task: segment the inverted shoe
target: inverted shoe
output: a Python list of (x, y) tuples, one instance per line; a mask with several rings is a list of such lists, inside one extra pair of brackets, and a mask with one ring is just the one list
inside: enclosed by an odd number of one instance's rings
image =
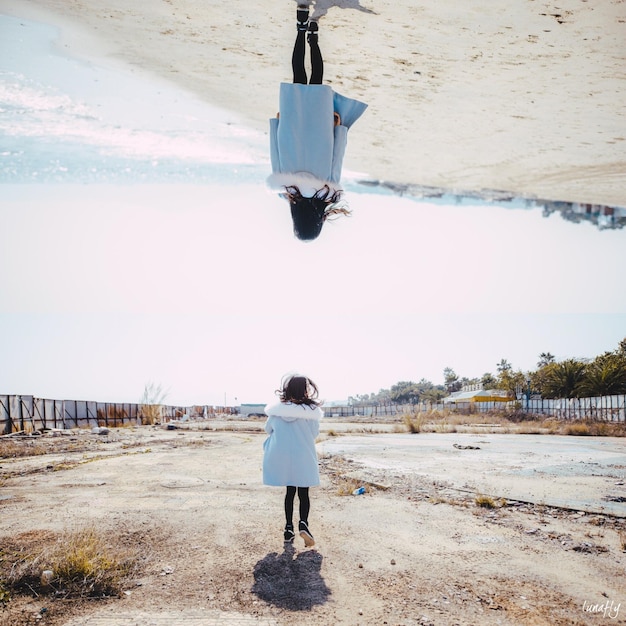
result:
[(308, 26), (309, 14), (309, 9), (307, 5), (298, 5), (297, 12), (297, 30), (303, 32), (307, 31)]
[(284, 535), (284, 541), (287, 542), (293, 542), (295, 535), (293, 527), (293, 525), (289, 524), (285, 526)]
[(308, 528), (308, 524), (304, 521), (299, 521), (299, 534), (303, 539), (306, 547), (311, 547), (315, 545), (315, 541), (313, 537)]

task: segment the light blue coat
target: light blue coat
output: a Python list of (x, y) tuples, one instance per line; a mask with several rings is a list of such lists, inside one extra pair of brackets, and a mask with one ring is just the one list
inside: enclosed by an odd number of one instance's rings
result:
[(320, 408), (288, 403), (280, 403), (264, 408), (268, 418), (265, 424), (265, 430), (269, 435), (263, 445), (264, 450), (263, 467), (263, 483), (267, 485), (282, 486), (311, 487), (319, 485), (320, 481), (317, 455), (315, 447), (315, 441), (319, 433), (320, 420), (323, 414)]
[[(273, 174), (298, 173), (306, 173), (319, 181), (338, 184), (341, 177), (342, 166), (347, 142), (347, 131), (363, 113), (367, 107), (365, 103), (337, 94), (329, 85), (308, 85), (288, 83), (280, 83), (279, 104), (280, 118), (271, 118), (270, 123), (270, 154)], [(342, 124), (334, 126), (333, 112), (338, 112)]]

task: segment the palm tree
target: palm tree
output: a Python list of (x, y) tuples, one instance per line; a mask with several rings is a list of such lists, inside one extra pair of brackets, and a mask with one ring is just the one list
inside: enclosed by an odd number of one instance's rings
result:
[(620, 356), (612, 353), (608, 353), (595, 359), (586, 369), (584, 380), (580, 383), (579, 387), (580, 397), (586, 397), (626, 394), (626, 358)]
[(541, 393), (545, 398), (566, 398), (579, 397), (579, 387), (584, 379), (586, 366), (584, 362), (573, 359), (569, 359), (558, 363), (553, 363), (546, 365), (543, 369), (544, 377), (543, 377)]
[(542, 352), (539, 356), (539, 360), (537, 364), (537, 368), (541, 368), (551, 363), (555, 363), (555, 356), (548, 352)]
[(480, 381), (484, 390), (493, 389), (497, 386), (497, 381), (495, 377), (490, 373), (486, 372), (482, 377)]
[(461, 388), (458, 375), (454, 371), (451, 367), (446, 367), (443, 372), (444, 376), (444, 383), (446, 387), (450, 393), (457, 391)]
[(512, 367), (510, 363), (505, 359), (501, 359), (500, 363), (498, 363), (496, 367), (499, 374), (512, 370)]

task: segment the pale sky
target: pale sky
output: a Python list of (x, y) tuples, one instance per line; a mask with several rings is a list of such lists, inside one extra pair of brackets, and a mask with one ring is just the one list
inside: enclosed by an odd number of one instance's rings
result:
[[(264, 138), (173, 88), (51, 55), (45, 46), (34, 46), (44, 35), (21, 20), (17, 38), (4, 20), (0, 62), (0, 97), (5, 123), (0, 120), (0, 213), (0, 394), (21, 394), (47, 398), (126, 402), (138, 401), (147, 382), (159, 383), (169, 392), (165, 402), (180, 405), (270, 401), (283, 373), (297, 370), (312, 377), (328, 401), (380, 390), (402, 380), (442, 382), (446, 365), (466, 377), (482, 376), (504, 358), (523, 371), (535, 367), (540, 352), (551, 351), (557, 358), (590, 357), (612, 349), (626, 336), (626, 296), (623, 287), (625, 233), (563, 221), (559, 215), (543, 218), (539, 209), (513, 209), (500, 206), (446, 206), (354, 191), (347, 195), (354, 215), (326, 225), (319, 240), (305, 244), (293, 238), (287, 204), (265, 189), (263, 179), (270, 171)], [(149, 115), (142, 114), (146, 100), (151, 103)], [(155, 184), (154, 180), (172, 180), (176, 184)]]
[(589, 357), (614, 348), (626, 334), (625, 297), (621, 288), (623, 234), (565, 222), (559, 217), (542, 218), (540, 212), (489, 207), (441, 207), (402, 199), (351, 195), (354, 215), (327, 225), (319, 240), (305, 244), (293, 239), (287, 207), (262, 188), (219, 188), (208, 186), (7, 185), (3, 189), (0, 242), (0, 392), (59, 398), (137, 402), (147, 381), (163, 384), (171, 404), (222, 404), (225, 393), (228, 403), (267, 401), (286, 371), (302, 371), (317, 381), (325, 398), (332, 401), (379, 390), (401, 380), (443, 381), (443, 367), (450, 366), (461, 376), (480, 376), (505, 358), (522, 371), (534, 368), (540, 352), (550, 351), (558, 358)]

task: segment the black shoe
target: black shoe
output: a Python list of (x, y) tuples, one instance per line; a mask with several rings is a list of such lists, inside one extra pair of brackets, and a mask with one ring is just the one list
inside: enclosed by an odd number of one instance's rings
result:
[(313, 21), (311, 21), (310, 23), (309, 21), (308, 29), (309, 33), (307, 37), (307, 39), (309, 43), (318, 41), (318, 26), (317, 22)]
[(307, 31), (309, 16), (309, 10), (307, 5), (298, 5), (297, 12), (297, 30), (303, 32)]
[(293, 542), (295, 535), (293, 527), (293, 525), (289, 524), (285, 526), (284, 535), (284, 541), (287, 542)]
[(308, 528), (308, 524), (304, 521), (299, 521), (299, 534), (303, 539), (306, 547), (311, 547), (315, 545), (315, 541), (313, 537)]

